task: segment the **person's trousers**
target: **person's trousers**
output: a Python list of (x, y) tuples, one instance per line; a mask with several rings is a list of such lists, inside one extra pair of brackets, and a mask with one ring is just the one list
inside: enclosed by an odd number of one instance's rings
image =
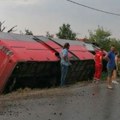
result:
[(94, 79), (96, 80), (100, 80), (102, 73), (102, 64), (96, 64), (95, 66), (95, 70)]
[(65, 81), (67, 74), (68, 70), (68, 66), (61, 64), (61, 85), (60, 83), (61, 86), (65, 85)]

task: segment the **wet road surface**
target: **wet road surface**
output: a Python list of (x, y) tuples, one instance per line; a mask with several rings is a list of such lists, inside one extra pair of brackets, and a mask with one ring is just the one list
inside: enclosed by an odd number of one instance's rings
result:
[(65, 88), (61, 88), (57, 89), (57, 93), (56, 94), (56, 89), (53, 90), (53, 94), (49, 94), (49, 90), (47, 95), (44, 96), (44, 93), (42, 96), (38, 94), (39, 95), (24, 98), (19, 100), (20, 99), (8, 100), (1, 100), (0, 103), (0, 120), (119, 120), (120, 118), (120, 85), (114, 85), (114, 89), (113, 90), (107, 89), (105, 83), (97, 85), (93, 84), (92, 84), (85, 86), (80, 87), (80, 86), (69, 87)]

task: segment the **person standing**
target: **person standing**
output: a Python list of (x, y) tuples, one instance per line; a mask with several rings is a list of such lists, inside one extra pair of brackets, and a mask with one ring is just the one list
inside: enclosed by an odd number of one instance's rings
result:
[(94, 59), (95, 63), (95, 67), (94, 80), (93, 82), (98, 83), (100, 80), (102, 72), (102, 67), (103, 67), (102, 63), (103, 57), (103, 50), (101, 47), (100, 49), (96, 51), (95, 58)]
[(113, 71), (112, 82), (112, 83), (117, 84), (119, 84), (116, 79), (117, 79), (117, 75), (118, 67), (118, 60), (119, 52), (115, 52), (115, 67)]
[(65, 43), (62, 50), (60, 54), (61, 60), (61, 82), (60, 86), (64, 86), (65, 84), (65, 80), (67, 75), (68, 69), (68, 67), (70, 64), (68, 56), (68, 52), (70, 45), (69, 43)]
[(120, 53), (117, 57), (117, 74), (120, 78)]
[(112, 85), (112, 77), (115, 66), (115, 46), (111, 46), (110, 50), (106, 56), (104, 57), (108, 60), (107, 67), (108, 76), (107, 79), (107, 88), (112, 89), (113, 88)]

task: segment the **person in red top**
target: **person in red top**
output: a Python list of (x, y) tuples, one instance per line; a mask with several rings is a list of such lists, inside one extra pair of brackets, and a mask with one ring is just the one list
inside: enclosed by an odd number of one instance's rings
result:
[(94, 78), (94, 82), (98, 83), (101, 77), (102, 71), (102, 67), (103, 67), (102, 63), (104, 52), (103, 54), (103, 50), (101, 47), (100, 49), (96, 51), (94, 59), (95, 63), (95, 69)]

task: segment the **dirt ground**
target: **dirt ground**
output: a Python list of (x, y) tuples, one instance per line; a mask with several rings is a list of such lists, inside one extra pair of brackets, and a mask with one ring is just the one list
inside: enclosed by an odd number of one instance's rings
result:
[[(19, 89), (16, 91), (6, 94), (0, 96), (0, 120), (18, 120), (20, 119), (25, 120), (23, 119), (28, 120), (26, 119), (31, 120), (29, 119), (33, 120), (31, 116), (32, 116), (32, 112), (34, 111), (33, 109), (30, 113), (29, 109), (31, 108), (27, 107), (30, 105), (28, 105), (31, 100), (34, 105), (35, 100), (36, 101), (37, 101), (35, 106), (39, 104), (38, 100), (42, 101), (43, 102), (42, 105), (46, 101), (47, 108), (46, 106), (43, 106), (47, 109), (48, 106), (54, 106), (54, 102), (49, 102), (49, 103), (47, 102), (52, 100), (51, 99), (64, 97), (65, 96), (72, 96), (75, 90), (79, 88), (80, 87), (86, 86), (91, 84), (91, 82), (87, 82), (89, 81), (85, 82), (81, 82), (76, 84), (63, 87), (59, 87), (46, 89), (31, 89), (27, 88), (23, 89)], [(39, 118), (37, 114), (37, 116), (35, 116), (35, 120), (37, 120), (37, 117), (41, 120), (40, 117)], [(57, 110), (52, 114), (56, 115)], [(48, 115), (48, 119), (49, 120), (51, 120), (49, 117)], [(25, 117), (25, 116), (29, 115), (29, 117)], [(41, 119), (44, 120), (44, 117)], [(59, 113), (60, 115), (63, 113)], [(37, 108), (36, 106), (35, 109)], [(27, 101), (27, 105), (26, 103)], [(44, 112), (43, 114), (45, 114)], [(24, 104), (26, 105), (23, 105)]]
[(20, 89), (15, 92), (10, 93), (5, 95), (1, 95), (0, 98), (0, 120), (119, 120), (120, 116), (119, 112), (120, 110), (120, 97), (119, 93), (120, 89), (120, 84), (118, 85), (113, 85), (114, 89), (110, 90), (106, 88), (106, 84), (107, 83), (103, 82), (99, 84), (94, 84), (90, 82), (92, 81), (88, 81), (86, 82), (82, 82), (72, 85), (60, 88), (40, 89), (36, 89), (32, 90), (27, 88), (23, 90)]
[(48, 88), (42, 89), (33, 89), (27, 88), (23, 89), (19, 89), (16, 91), (11, 92), (11, 93), (0, 95), (0, 101), (10, 101), (14, 100), (27, 99), (36, 97), (40, 96), (38, 97), (47, 97), (54, 96), (58, 95), (58, 96), (66, 94), (69, 94), (69, 92), (72, 88), (72, 90), (77, 88), (89, 85), (93, 84), (92, 83), (91, 81), (82, 81), (84, 82), (79, 82), (75, 84), (69, 85), (66, 86), (61, 88), (61, 87)]

